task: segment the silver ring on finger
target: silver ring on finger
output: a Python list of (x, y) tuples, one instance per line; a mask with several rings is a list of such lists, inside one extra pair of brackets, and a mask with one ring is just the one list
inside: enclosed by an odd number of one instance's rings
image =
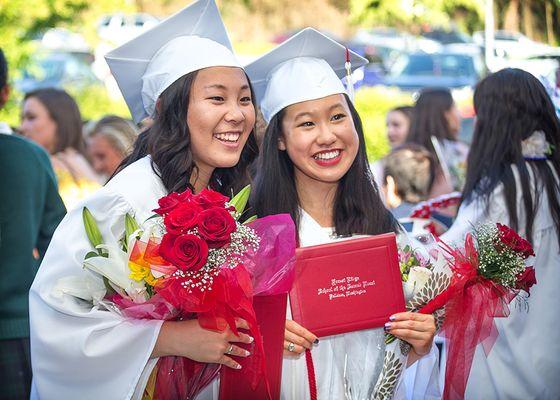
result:
[(287, 345), (287, 350), (290, 352), (294, 352), (295, 348), (295, 344), (293, 342), (289, 342), (288, 347)]
[(224, 354), (226, 355), (230, 355), (232, 352), (234, 347), (233, 343), (232, 345), (231, 343), (229, 347)]

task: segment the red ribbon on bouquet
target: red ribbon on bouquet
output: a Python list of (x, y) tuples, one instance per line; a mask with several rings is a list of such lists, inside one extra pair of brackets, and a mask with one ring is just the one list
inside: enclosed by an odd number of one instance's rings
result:
[(451, 264), (453, 275), (447, 288), (418, 311), (421, 313), (430, 314), (445, 306), (446, 315), (440, 334), (448, 340), (448, 351), (443, 399), (463, 399), (477, 344), (482, 343), (487, 356), (499, 335), (493, 319), (499, 317), (507, 317), (510, 313), (508, 305), (520, 290), (508, 288), (478, 274), (478, 253), (475, 247), (472, 235), (468, 234), (465, 243), (465, 249), (464, 253), (451, 247), (440, 241), (440, 245), (449, 256), (454, 260)]
[[(264, 379), (268, 389), (268, 382), (266, 377), (263, 345), (253, 305), (253, 293), (251, 277), (243, 264), (233, 268), (222, 268), (219, 273), (214, 279), (212, 290), (202, 292), (196, 291), (188, 292), (181, 286), (182, 280), (178, 279), (168, 280), (164, 286), (158, 288), (158, 294), (181, 310), (190, 310), (195, 313), (201, 328), (217, 331), (223, 331), (228, 327), (234, 334), (239, 335), (236, 325), (236, 319), (240, 318), (247, 321), (251, 335), (255, 340), (251, 350), (251, 357), (256, 358), (255, 365), (260, 366), (253, 371), (245, 371), (252, 374), (252, 386), (256, 387), (260, 379)], [(158, 365), (156, 391), (158, 399), (190, 399), (218, 375), (220, 366), (216, 364), (201, 363), (182, 357), (165, 357)], [(189, 384), (176, 376), (177, 370), (182, 371)]]

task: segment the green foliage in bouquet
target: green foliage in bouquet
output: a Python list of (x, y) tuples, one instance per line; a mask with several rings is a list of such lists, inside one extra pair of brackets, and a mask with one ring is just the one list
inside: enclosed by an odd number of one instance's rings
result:
[(515, 288), (518, 280), (518, 276), (526, 269), (524, 258), (520, 254), (510, 247), (506, 245), (507, 241), (507, 232), (499, 229), (496, 225), (490, 224), (474, 227), (474, 233), (476, 238), (479, 261), (479, 274), (508, 288)]

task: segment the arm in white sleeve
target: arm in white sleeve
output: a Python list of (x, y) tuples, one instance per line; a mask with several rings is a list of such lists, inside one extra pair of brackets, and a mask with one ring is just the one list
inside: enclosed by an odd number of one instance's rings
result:
[(461, 246), (467, 233), (470, 232), (475, 225), (488, 222), (493, 223), (499, 222), (508, 224), (508, 216), (503, 199), (503, 187), (499, 184), (490, 196), (489, 201), (489, 207), (487, 208), (485, 203), (479, 198), (475, 197), (471, 202), (462, 204), (459, 210), (456, 218), (452, 225), (440, 238), (442, 241), (451, 245), (456, 244)]
[(442, 394), (439, 385), (439, 352), (434, 342), (429, 353), (418, 360), (403, 371), (403, 377), (398, 386), (393, 399), (422, 400), (434, 400), (441, 399)]
[(162, 321), (150, 320), (131, 320), (99, 308), (66, 294), (53, 295), (53, 288), (61, 277), (83, 275), (82, 262), (86, 253), (92, 250), (84, 229), (82, 218), (82, 207), (86, 205), (97, 221), (105, 243), (116, 243), (124, 230), (124, 215), (128, 212), (134, 212), (126, 200), (106, 187), (100, 190), (67, 215), (56, 231), (30, 291), (31, 349), (35, 390), (41, 399), (128, 399), (132, 397), (139, 380), (145, 383), (146, 367), (160, 330)]

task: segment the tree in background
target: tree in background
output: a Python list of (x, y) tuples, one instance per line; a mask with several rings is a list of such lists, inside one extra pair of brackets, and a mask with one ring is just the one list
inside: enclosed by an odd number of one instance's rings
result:
[[(452, 23), (466, 32), (471, 33), (476, 30), (483, 29), (485, 0), (349, 0), (351, 22), (365, 27), (380, 26), (394, 26), (404, 30), (419, 34), (425, 24), (435, 27), (449, 27)], [(495, 15), (498, 29), (522, 32), (530, 38), (554, 45), (560, 42), (560, 0), (494, 0)]]
[[(9, 64), (9, 78), (11, 83), (20, 77), (23, 71), (30, 66), (34, 52), (38, 49), (36, 41), (46, 30), (56, 27), (64, 27), (74, 32), (78, 32), (84, 35), (92, 47), (96, 45), (97, 37), (95, 33), (97, 22), (102, 14), (117, 10), (127, 12), (134, 11), (127, 0), (98, 0), (94, 3), (84, 0), (11, 0), (0, 3), (0, 44), (5, 54)], [(116, 108), (127, 116), (126, 107), (116, 104), (110, 100), (101, 88), (92, 88), (87, 90), (72, 90), (75, 88), (66, 88), (75, 96), (85, 118), (95, 118)], [(19, 125), (19, 110), (23, 94), (13, 91), (9, 102), (0, 112), (0, 121), (4, 121), (14, 126)]]
[(433, 27), (450, 27), (452, 21), (464, 31), (471, 32), (476, 29), (480, 29), (483, 20), (484, 0), (402, 0), (398, 1), (388, 0), (350, 0), (350, 15), (353, 22), (363, 26), (393, 26), (414, 33), (420, 33), (425, 25)]

